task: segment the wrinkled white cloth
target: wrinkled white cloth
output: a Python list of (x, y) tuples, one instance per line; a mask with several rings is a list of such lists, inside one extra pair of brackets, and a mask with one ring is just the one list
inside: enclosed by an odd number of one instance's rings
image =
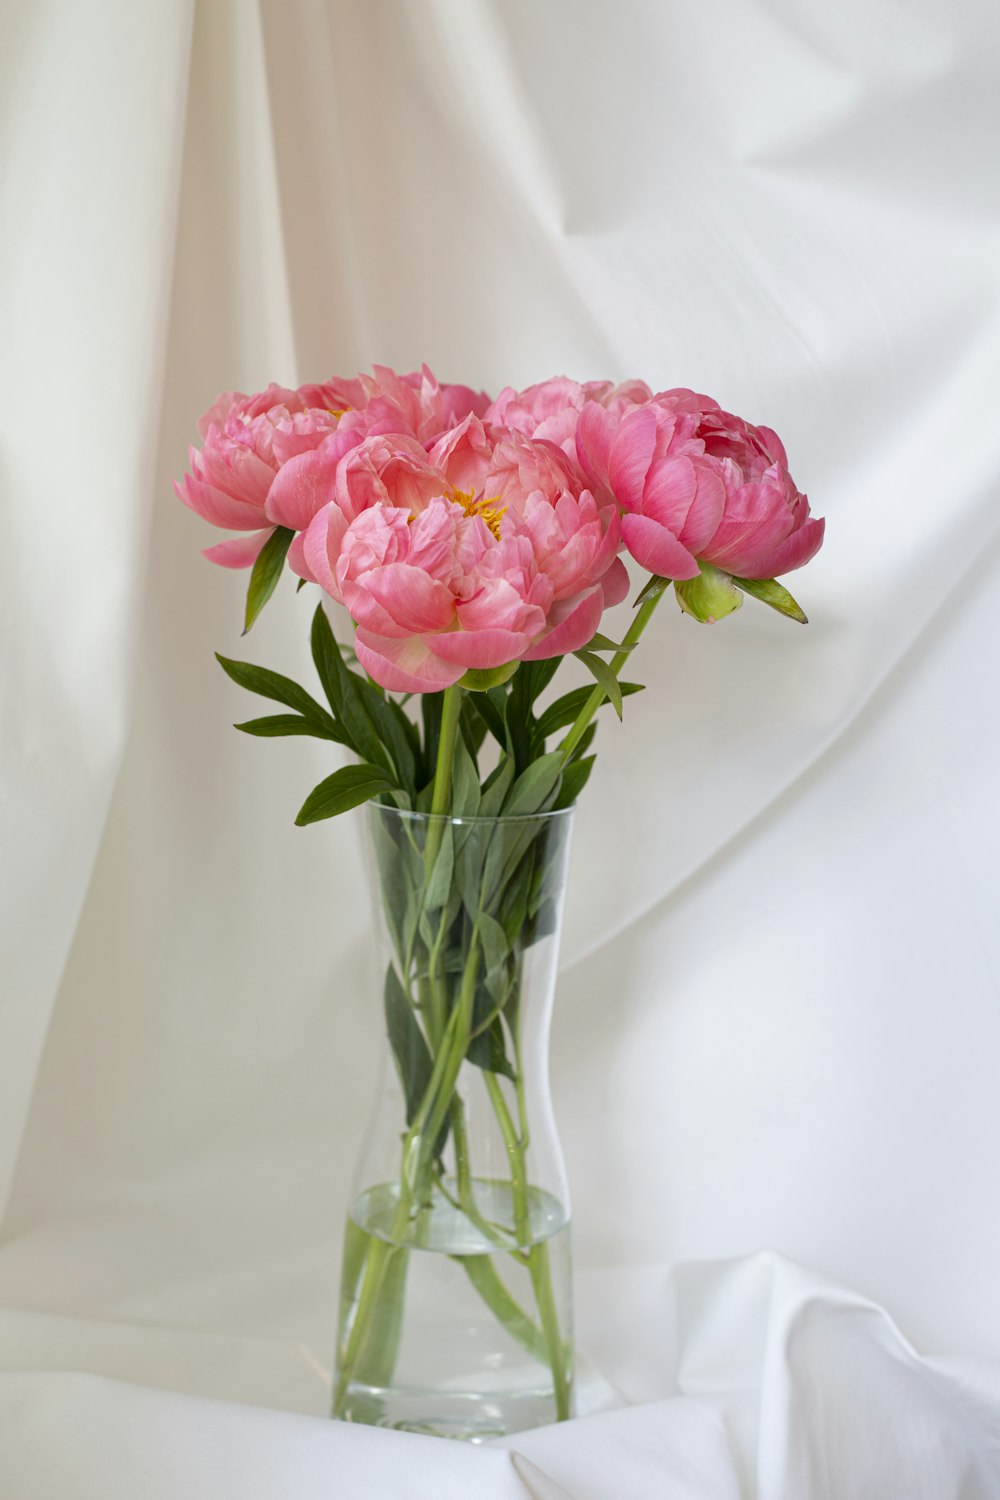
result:
[[(479, 1448), (330, 1422), (324, 1418), (154, 1389), (91, 1374), (44, 1371), (0, 1373), (0, 1491), (7, 1500), (123, 1500), (140, 1492), (146, 1500), (216, 1500), (222, 1492), (250, 1500), (356, 1497), (401, 1500), (475, 1496), (480, 1500), (671, 1500), (861, 1500), (891, 1494), (919, 1500), (993, 1500), (1000, 1492), (1000, 1360), (991, 1367), (919, 1358), (881, 1308), (778, 1257), (764, 1254), (732, 1262), (592, 1273), (581, 1278), (582, 1348), (591, 1358), (581, 1403), (615, 1407)], [(134, 1358), (155, 1378), (189, 1383), (181, 1339), (158, 1349), (134, 1336)], [(64, 1327), (61, 1348), (68, 1360), (75, 1341), (86, 1366), (122, 1371), (122, 1352)], [(296, 1351), (272, 1348), (274, 1386), (287, 1382)], [(187, 1360), (195, 1364), (200, 1338), (188, 1335)]]
[[(796, 477), (830, 525), (823, 553), (791, 583), (813, 622), (804, 631), (751, 604), (716, 628), (699, 628), (665, 604), (634, 665), (648, 689), (600, 727), (600, 760), (578, 818), (553, 1048), (555, 1098), (574, 1191), (575, 1240), (594, 1387), (632, 1406), (522, 1441), (524, 1453), (569, 1494), (624, 1497), (601, 1452), (643, 1493), (893, 1497), (986, 1495), (1000, 1338), (1000, 1200), (996, 1192), (1000, 843), (996, 670), (998, 305), (996, 7), (869, 0), (725, 0), (708, 7), (588, 0), (90, 0), (2, 0), (0, 217), (0, 1110), (0, 1494), (62, 1495), (263, 1491), (284, 1464), (306, 1495), (317, 1460), (392, 1474), (399, 1441), (306, 1420), (324, 1408), (342, 1218), (380, 1046), (354, 820), (294, 829), (301, 798), (335, 763), (318, 744), (249, 741), (229, 728), (253, 709), (212, 660), (215, 648), (309, 680), (306, 598), (284, 589), (240, 642), (243, 578), (212, 569), (197, 553), (217, 537), (171, 495), (197, 415), (218, 390), (350, 373), (377, 360), (495, 389), (559, 372), (693, 386), (782, 433)], [(500, 1485), (542, 1484), (504, 1458), (408, 1442), (436, 1495), (478, 1463)], [(807, 1296), (786, 1263), (752, 1258), (765, 1244), (857, 1291)], [(699, 1266), (662, 1283), (637, 1265)], [(161, 1453), (157, 1480), (135, 1467)]]

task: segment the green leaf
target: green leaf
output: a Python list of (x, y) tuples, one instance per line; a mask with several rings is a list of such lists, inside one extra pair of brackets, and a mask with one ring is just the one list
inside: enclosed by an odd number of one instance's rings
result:
[[(583, 686), (572, 691), (559, 698), (544, 711), (538, 722), (538, 731), (543, 739), (572, 724), (577, 718), (593, 691), (590, 686)], [(630, 682), (620, 682), (619, 687), (623, 698), (644, 690), (644, 685)]]
[(296, 594), (300, 593), (302, 589), (306, 586), (308, 581), (306, 578), (300, 577), (296, 586)]
[(415, 724), (409, 719), (399, 702), (389, 697), (384, 700), (389, 748), (401, 782), (412, 790), (416, 789), (417, 767), (420, 750), (419, 735)]
[(248, 734), (261, 737), (277, 737), (293, 735), (318, 737), (344, 744), (343, 737), (316, 721), (294, 714), (266, 716), (233, 725), (237, 729)]
[(590, 755), (570, 763), (564, 770), (562, 784), (555, 807), (560, 810), (568, 807), (575, 803), (588, 781), (596, 760), (596, 755)]
[(426, 693), (421, 695), (421, 712), (424, 734), (424, 758), (423, 775), (429, 783), (435, 775), (443, 706), (443, 693)]
[(377, 863), (383, 909), (402, 968), (417, 924), (420, 891), (424, 878), (423, 858), (413, 846), (406, 820), (376, 815), (369, 821)]
[(603, 688), (606, 697), (613, 705), (619, 718), (622, 719), (622, 700), (623, 696), (620, 683), (610, 667), (597, 656), (584, 649), (574, 653), (593, 675), (599, 686)]
[(510, 756), (504, 755), (484, 785), (479, 808), (479, 817), (494, 817), (498, 815), (514, 778), (514, 763)]
[(516, 779), (503, 805), (502, 812), (504, 817), (530, 814), (544, 810), (547, 802), (558, 783), (562, 768), (559, 750), (549, 753), (532, 762)]
[(596, 735), (598, 726), (596, 722), (592, 722), (584, 732), (571, 754), (567, 763), (569, 766), (585, 756), (591, 745)]
[(504, 1075), (513, 1081), (516, 1076), (507, 1055), (502, 1024), (498, 1015), (485, 1031), (472, 1038), (466, 1052), (467, 1059), (482, 1070)]
[(343, 732), (331, 715), (303, 689), (291, 680), (276, 672), (247, 663), (234, 661), (216, 653), (216, 657), (223, 669), (232, 680), (249, 691), (284, 704), (325, 727), (330, 737), (353, 748)]
[(476, 761), (487, 732), (487, 726), (471, 694), (466, 694), (463, 699), (460, 712), (460, 726), (463, 737), (474, 762)]
[(452, 824), (448, 823), (443, 827), (441, 843), (434, 861), (434, 865), (424, 891), (424, 908), (428, 911), (433, 911), (447, 904), (452, 890), (452, 880), (454, 868), (454, 845)]
[(277, 526), (258, 555), (251, 572), (246, 601), (244, 635), (249, 631), (264, 606), (273, 593), (283, 570), (288, 549), (295, 535), (294, 529)]
[(384, 989), (384, 1006), (387, 1032), (406, 1100), (406, 1124), (412, 1124), (430, 1082), (433, 1065), (428, 1046), (415, 1016), (413, 1007), (393, 965), (387, 967)]
[(503, 749), (507, 748), (507, 739), (503, 709), (498, 710), (492, 694), (484, 692), (472, 695), (470, 699), (493, 737)]
[(449, 814), (456, 817), (471, 817), (478, 814), (480, 802), (480, 787), (478, 771), (467, 746), (463, 735), (459, 734), (456, 738), (452, 766), (451, 790)]
[(310, 793), (295, 820), (299, 827), (348, 811), (382, 793), (396, 790), (396, 785), (379, 766), (362, 763), (341, 768), (325, 779)]
[[(392, 757), (386, 746), (387, 726), (383, 721), (381, 734), (373, 721), (371, 695), (379, 696), (365, 680), (350, 671), (343, 661), (340, 648), (331, 628), (321, 602), (314, 613), (311, 638), (313, 660), (327, 697), (358, 755), (390, 771), (395, 766)], [(399, 785), (405, 782), (404, 770), (395, 765)], [(384, 700), (378, 698), (379, 702), (384, 709)]]
[(521, 668), (522, 688), (529, 706), (533, 704), (553, 679), (563, 659), (560, 655), (542, 660), (524, 663)]
[(750, 580), (733, 576), (732, 582), (736, 587), (798, 623), (807, 624), (809, 619), (788, 590), (775, 579), (761, 580)]
[(635, 647), (635, 643), (616, 643), (601, 633), (597, 633), (588, 641), (585, 649), (589, 651), (612, 651), (616, 653), (631, 652)]
[(478, 918), (485, 965), (487, 974), (497, 971), (502, 967), (510, 955), (510, 947), (503, 926), (487, 913), (480, 912)]
[(648, 599), (657, 599), (670, 585), (672, 580), (655, 575), (652, 575), (634, 601), (633, 608), (637, 607)]

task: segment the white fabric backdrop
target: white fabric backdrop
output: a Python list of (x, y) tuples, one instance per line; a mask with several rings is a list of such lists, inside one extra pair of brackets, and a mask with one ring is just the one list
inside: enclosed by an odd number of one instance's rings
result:
[[(795, 586), (813, 621), (804, 631), (751, 606), (713, 631), (664, 611), (640, 657), (649, 691), (600, 732), (601, 759), (579, 818), (554, 1048), (556, 1098), (572, 1182), (591, 1405), (688, 1399), (695, 1407), (593, 1417), (567, 1440), (543, 1435), (517, 1444), (574, 1497), (625, 1493), (569, 1463), (584, 1441), (636, 1457), (635, 1493), (670, 1492), (671, 1454), (700, 1454), (677, 1495), (920, 1495), (998, 1495), (996, 1378), (969, 1362), (1000, 1360), (998, 805), (997, 547), (997, 13), (988, 4), (719, 0), (710, 6), (581, 0), (151, 0), (3, 5), (2, 465), (0, 801), (0, 1368), (0, 1422), (0, 1476), (14, 1497), (136, 1494), (143, 1455), (186, 1444), (241, 1494), (296, 1451), (297, 1498), (331, 1462), (353, 1495), (344, 1429), (196, 1404), (207, 1396), (313, 1413), (325, 1408), (341, 1217), (378, 1048), (353, 821), (294, 829), (300, 797), (332, 764), (320, 747), (247, 741), (228, 727), (247, 707), (213, 662), (214, 648), (308, 678), (307, 600), (285, 591), (240, 644), (241, 576), (222, 575), (198, 556), (211, 535), (170, 494), (198, 413), (219, 389), (348, 374), (377, 360), (495, 389), (557, 372), (691, 385), (781, 432), (829, 541)], [(556, 1495), (503, 1460), (418, 1442), (426, 1477), (396, 1436), (354, 1437), (358, 1462), (412, 1474), (408, 1495), (477, 1473), (483, 1494)], [(919, 1351), (964, 1358), (952, 1388), (865, 1300), (881, 1305)], [(175, 1398), (46, 1373), (60, 1368), (166, 1387)], [(935, 1459), (905, 1470), (915, 1401)], [(197, 1474), (165, 1466), (157, 1494), (196, 1494)], [(815, 1344), (791, 1339), (802, 1298), (815, 1297)], [(134, 1448), (113, 1458), (100, 1435), (135, 1423)], [(698, 1374), (699, 1319), (714, 1329), (708, 1376)], [(769, 1247), (822, 1273), (815, 1278), (755, 1253)], [(755, 1391), (751, 1414), (728, 1409), (724, 1391)], [(637, 1268), (688, 1262), (679, 1283)], [(65, 1471), (43, 1455), (58, 1430)]]

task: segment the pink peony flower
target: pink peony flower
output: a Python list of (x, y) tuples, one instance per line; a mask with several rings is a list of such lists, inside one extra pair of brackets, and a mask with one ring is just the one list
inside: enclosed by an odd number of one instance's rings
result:
[[(274, 385), (250, 397), (234, 391), (222, 394), (199, 422), (204, 448), (190, 450), (190, 472), (174, 488), (183, 502), (216, 525), (254, 535), (229, 539), (205, 550), (204, 556), (227, 567), (250, 567), (277, 524), (301, 531), (329, 496), (340, 458), (370, 433), (405, 433), (426, 444), (470, 413), (486, 411), (490, 397), (461, 385), (440, 384), (426, 365), (421, 370), (400, 375), (385, 366), (374, 366), (374, 375), (301, 386), (296, 391)], [(301, 546), (296, 538), (288, 560), (301, 571)], [(313, 463), (308, 456), (322, 448), (323, 458)]]
[(617, 556), (621, 529), (616, 507), (599, 504), (558, 449), (511, 432), (487, 429), (471, 414), (424, 454), (413, 439), (378, 434), (361, 441), (340, 463), (333, 497), (312, 519), (303, 537), (303, 556), (313, 578), (348, 609), (357, 623), (356, 648), (359, 660), (373, 679), (392, 691), (437, 691), (459, 680), (469, 668), (489, 670), (514, 662), (564, 654), (580, 648), (594, 635), (605, 607), (624, 597), (629, 580)]
[(250, 396), (235, 392), (223, 393), (197, 424), (204, 441), (203, 449), (189, 449), (189, 472), (173, 487), (181, 500), (213, 525), (254, 534), (230, 539), (204, 550), (204, 556), (226, 567), (250, 567), (274, 528), (264, 509), (276, 472), (290, 457), (316, 445), (337, 428), (338, 416), (325, 408), (308, 404), (316, 397), (317, 387), (289, 390), (272, 384), (266, 391)]
[(652, 392), (643, 381), (631, 381), (615, 387), (611, 382), (589, 382), (582, 385), (565, 377), (555, 377), (519, 391), (506, 387), (486, 412), (485, 420), (490, 423), (507, 426), (529, 437), (547, 440), (557, 445), (569, 456), (576, 458), (576, 432), (579, 415), (587, 401), (596, 402), (618, 418), (634, 406), (650, 399)]
[(591, 401), (581, 411), (576, 434), (577, 455), (583, 472), (601, 499), (613, 498), (623, 509), (622, 536), (628, 551), (651, 573), (680, 580), (695, 578), (703, 561), (729, 574), (750, 579), (771, 578), (804, 565), (821, 546), (825, 522), (811, 517), (807, 498), (798, 492), (788, 471), (785, 450), (771, 429), (753, 426), (723, 410), (710, 398), (682, 389), (664, 392), (620, 416)]

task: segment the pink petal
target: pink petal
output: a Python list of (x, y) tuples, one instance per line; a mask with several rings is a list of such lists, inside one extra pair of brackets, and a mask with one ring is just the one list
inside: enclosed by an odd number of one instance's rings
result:
[(825, 528), (825, 518), (811, 518), (776, 547), (767, 558), (765, 571), (744, 572), (741, 576), (752, 578), (761, 577), (776, 577), (800, 567), (812, 559), (822, 544)]
[(407, 632), (417, 633), (444, 630), (452, 623), (455, 613), (455, 599), (445, 584), (431, 577), (424, 571), (407, 563), (397, 562), (373, 570), (364, 576), (363, 586), (380, 604), (394, 621)]
[(695, 555), (700, 555), (717, 530), (725, 511), (726, 501), (726, 489), (721, 475), (709, 461), (695, 459), (693, 466), (697, 480), (697, 489), (680, 537), (686, 547)]
[(624, 510), (640, 510), (644, 485), (652, 459), (657, 437), (657, 419), (651, 408), (643, 407), (629, 414), (619, 425), (611, 445), (608, 473), (610, 488)]
[(797, 528), (796, 506), (801, 509), (802, 501), (789, 486), (774, 477), (745, 483), (729, 494), (725, 513), (715, 533), (703, 550), (704, 559), (737, 576), (771, 577), (770, 559), (774, 552)]
[(579, 414), (576, 433), (576, 448), (578, 460), (584, 472), (593, 484), (603, 492), (607, 488), (610, 448), (617, 421), (607, 410), (593, 401), (586, 401)]
[(413, 632), (401, 627), (367, 589), (365, 579), (361, 582), (348, 578), (341, 585), (342, 600), (356, 624), (371, 636), (398, 639), (408, 638)]
[[(554, 609), (549, 619), (555, 621), (551, 628), (522, 655), (524, 660), (546, 659), (558, 655), (564, 655), (580, 649), (591, 639), (597, 630), (605, 607), (602, 587), (598, 585), (574, 601), (566, 601)], [(556, 620), (556, 616), (564, 609), (568, 609), (562, 620)]]
[(220, 527), (235, 530), (257, 530), (266, 517), (261, 506), (238, 500), (189, 474), (179, 483), (174, 481), (174, 488), (177, 495), (187, 506), (205, 519)]
[(458, 630), (424, 637), (428, 648), (442, 660), (467, 668), (490, 669), (504, 665), (522, 656), (530, 638), (523, 633), (494, 628), (475, 631)]
[(335, 578), (335, 569), (343, 538), (348, 528), (348, 523), (337, 505), (332, 502), (315, 516), (303, 534), (303, 555), (314, 579), (335, 599), (342, 602), (342, 595)]
[(252, 566), (263, 547), (273, 533), (274, 528), (268, 528), (257, 533), (230, 538), (203, 550), (202, 555), (212, 562), (227, 568), (242, 569)]
[(615, 558), (607, 572), (603, 575), (599, 581), (603, 592), (605, 608), (610, 608), (625, 599), (629, 591), (630, 581), (627, 569), (620, 558)]
[(303, 531), (317, 514), (333, 497), (339, 458), (337, 454), (317, 448), (288, 460), (275, 476), (267, 498), (266, 509), (268, 517), (277, 523), (297, 531)]
[(274, 477), (275, 465), (267, 463), (251, 448), (241, 443), (235, 443), (218, 450), (209, 444), (200, 454), (201, 472), (207, 480), (234, 497), (247, 503), (263, 505)]
[(380, 637), (359, 627), (355, 637), (355, 649), (359, 662), (372, 679), (390, 692), (437, 692), (452, 685), (464, 674), (465, 666), (448, 664), (428, 652), (423, 637), (417, 636), (395, 639)]
[[(679, 536), (684, 528), (697, 488), (697, 479), (694, 467), (689, 458), (678, 457), (663, 459), (654, 465), (642, 495), (641, 512)], [(722, 497), (723, 506), (725, 498), (723, 490)]]
[(535, 604), (527, 602), (523, 594), (506, 578), (484, 580), (473, 598), (458, 605), (457, 614), (462, 628), (469, 631), (500, 629), (532, 636), (545, 626), (545, 612)]
[(302, 578), (311, 583), (317, 582), (306, 560), (304, 549), (304, 533), (300, 532), (293, 538), (288, 550), (287, 559), (289, 568)]
[(756, 430), (757, 435), (770, 459), (777, 462), (783, 467), (787, 469), (787, 455), (782, 441), (773, 430), (765, 426), (757, 425)]
[(653, 574), (663, 577), (685, 579), (699, 576), (698, 563), (688, 550), (667, 529), (651, 518), (640, 515), (628, 515), (623, 518), (622, 529), (625, 545), (633, 557)]

